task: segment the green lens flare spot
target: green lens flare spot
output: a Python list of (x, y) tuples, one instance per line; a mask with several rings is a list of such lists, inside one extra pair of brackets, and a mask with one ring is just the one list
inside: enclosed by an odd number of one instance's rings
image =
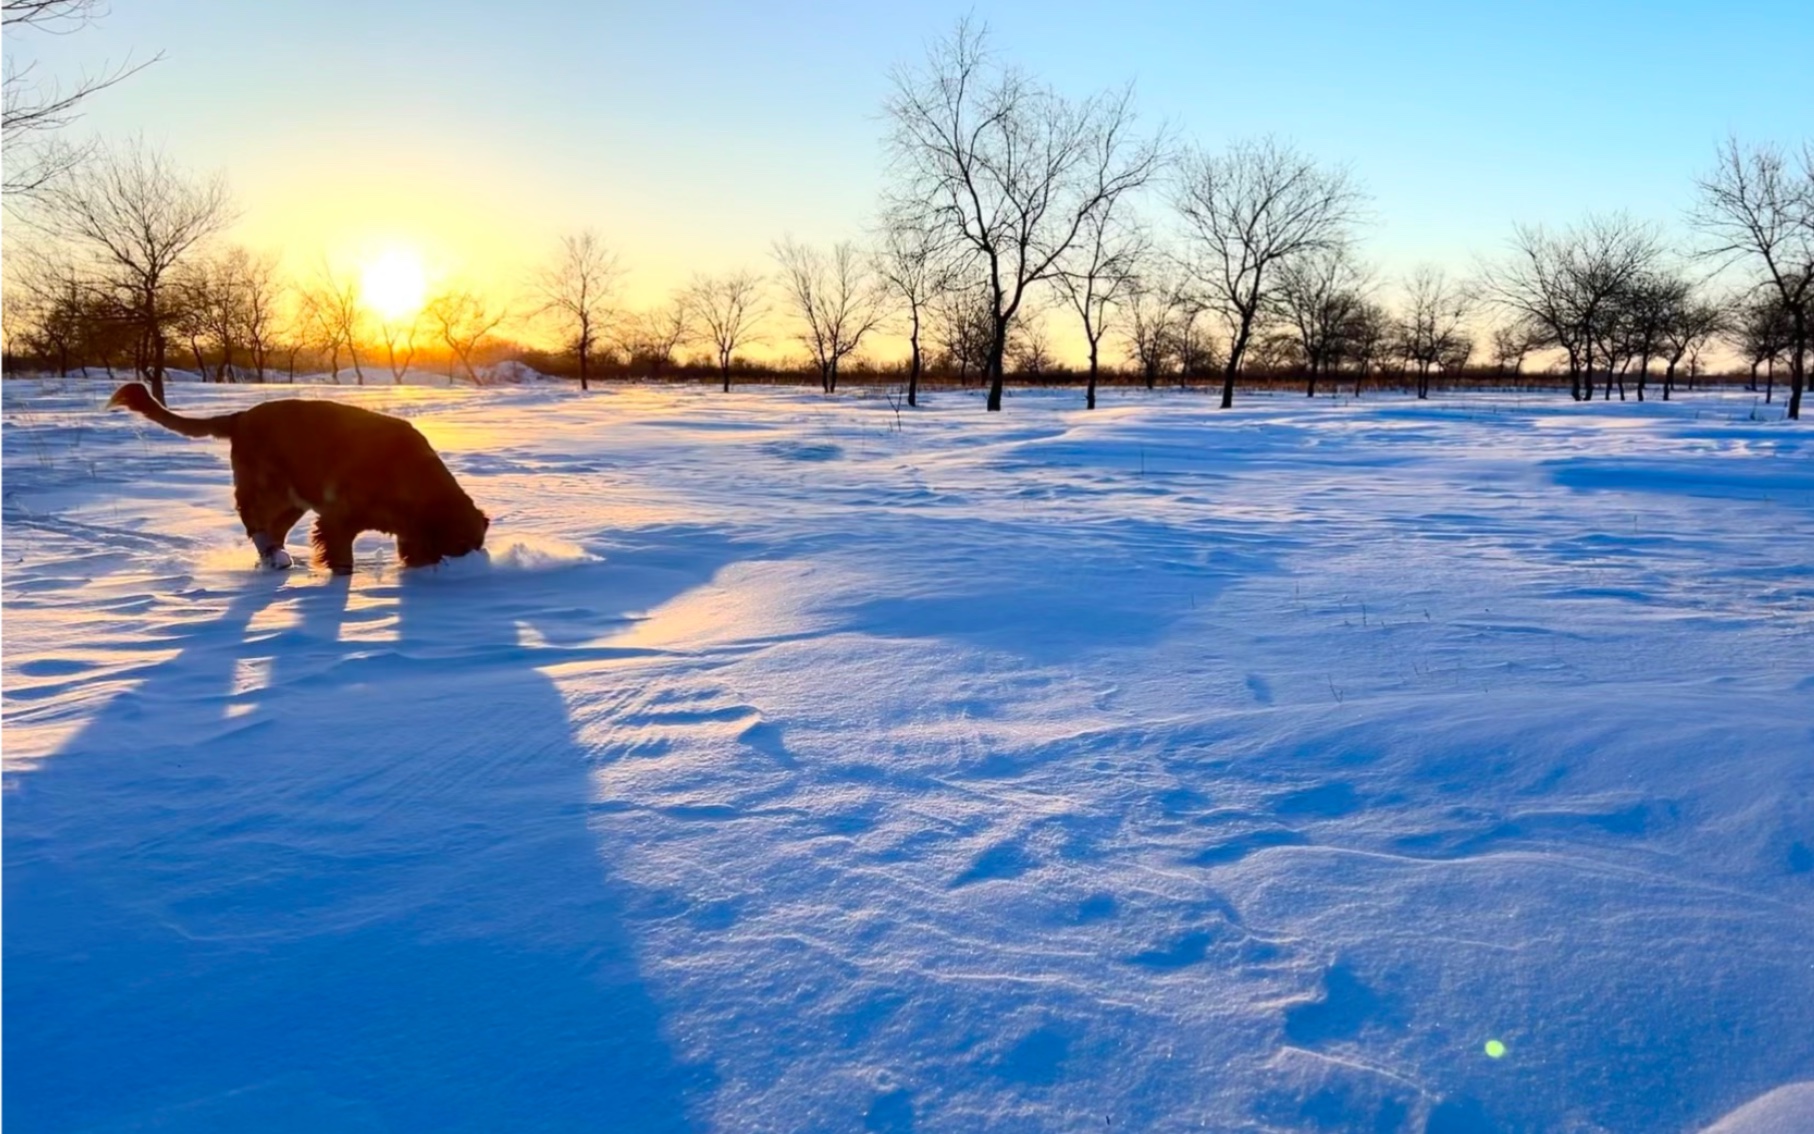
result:
[(1484, 1044), (1484, 1049), (1487, 1056), (1493, 1059), (1500, 1059), (1507, 1053), (1507, 1047), (1503, 1042), (1497, 1039), (1490, 1039)]

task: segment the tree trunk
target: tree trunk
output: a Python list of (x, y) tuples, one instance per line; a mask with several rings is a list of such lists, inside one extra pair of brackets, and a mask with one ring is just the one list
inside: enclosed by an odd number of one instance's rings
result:
[(722, 382), (722, 392), (729, 394), (731, 386), (731, 360), (728, 352), (723, 352), (720, 358), (720, 363)]
[(1790, 367), (1791, 389), (1787, 417), (1793, 420), (1799, 420), (1803, 392), (1806, 386), (1806, 358), (1808, 351), (1809, 331), (1806, 312), (1807, 304), (1804, 296), (1804, 302), (1793, 307), (1793, 318), (1794, 340), (1791, 345)]
[(160, 403), (167, 404), (165, 385), (166, 357), (166, 345), (160, 328), (154, 326), (150, 344), (151, 362), (149, 378), (152, 394)]
[(1237, 333), (1230, 345), (1229, 357), (1224, 372), (1224, 379), (1220, 408), (1225, 409), (1232, 408), (1234, 395), (1235, 380), (1246, 348), (1251, 330), (1253, 315), (1243, 311)]
[(1086, 409), (1092, 410), (1096, 408), (1099, 370), (1099, 342), (1091, 339), (1090, 343), (1088, 380), (1086, 398)]
[(996, 318), (994, 325), (988, 361), (989, 392), (985, 409), (990, 412), (999, 412), (1002, 407), (1004, 381), (1007, 320)]
[(1668, 360), (1664, 377), (1662, 400), (1669, 401), (1671, 397), (1676, 369), (1679, 361), (1679, 356)]
[(589, 390), (588, 371), (588, 352), (583, 343), (578, 351), (580, 385), (583, 392)]
[(1774, 378), (1775, 358), (1773, 357), (1767, 361), (1765, 399), (1766, 404), (1770, 404), (1773, 400)]
[(920, 342), (920, 315), (916, 306), (912, 312), (912, 325), (910, 335), (910, 349), (911, 347), (907, 402), (908, 406), (917, 406), (917, 391), (923, 364)]

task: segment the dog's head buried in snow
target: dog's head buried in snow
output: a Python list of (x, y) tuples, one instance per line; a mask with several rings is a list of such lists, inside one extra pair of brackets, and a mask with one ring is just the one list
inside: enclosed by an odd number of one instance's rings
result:
[(316, 562), (339, 574), (351, 573), (353, 539), (364, 530), (395, 535), (399, 558), (406, 567), (426, 566), (482, 549), (489, 523), (421, 434), (406, 420), (331, 401), (303, 399), (272, 400), (236, 413), (204, 418), (179, 416), (156, 401), (145, 386), (131, 382), (115, 392), (107, 405), (126, 407), (171, 430), (187, 436), (229, 439), (237, 510), (264, 566), (280, 568), (292, 565), (283, 541), (306, 510), (318, 515), (311, 535)]

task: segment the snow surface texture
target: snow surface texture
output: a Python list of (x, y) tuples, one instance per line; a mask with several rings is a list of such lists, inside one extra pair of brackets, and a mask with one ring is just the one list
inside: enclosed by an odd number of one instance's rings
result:
[[(1072, 392), (1015, 396), (1003, 415), (949, 392), (921, 411), (779, 390), (368, 389), (334, 394), (414, 418), (494, 520), (489, 556), (400, 575), (384, 538), (362, 540), (354, 578), (257, 572), (231, 512), (225, 449), (99, 410), (104, 383), (5, 383), (5, 1118), (11, 1131), (1609, 1131), (1814, 1130), (1814, 434), (1721, 400), (1577, 407), (1551, 397), (1349, 403), (1259, 398), (1223, 414), (1196, 395), (1113, 395), (1088, 414)], [(287, 392), (181, 388), (177, 405), (212, 411)]]

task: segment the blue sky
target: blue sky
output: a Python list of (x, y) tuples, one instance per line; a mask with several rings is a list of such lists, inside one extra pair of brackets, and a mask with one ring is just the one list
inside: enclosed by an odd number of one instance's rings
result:
[[(559, 232), (590, 225), (622, 250), (640, 291), (662, 291), (697, 270), (766, 266), (768, 245), (783, 233), (818, 242), (861, 233), (881, 182), (879, 110), (891, 65), (912, 61), (966, 9), (944, 3), (526, 3), (185, 0), (118, 0), (100, 25), (61, 39), (13, 37), (7, 52), (62, 77), (162, 51), (163, 61), (97, 100), (77, 130), (113, 136), (142, 132), (194, 169), (225, 169), (242, 207), (241, 236), (301, 263), (399, 241), (419, 246), (439, 270), (513, 274), (538, 258)], [(1474, 254), (1500, 248), (1514, 221), (1562, 222), (1613, 207), (1674, 224), (1722, 135), (1796, 142), (1814, 132), (1814, 3), (1758, 2), (1440, 4), (1416, 0), (1364, 4), (1298, 0), (1268, 4), (1002, 0), (975, 5), (1004, 53), (1071, 94), (1135, 79), (1144, 116), (1204, 145), (1270, 131), (1353, 171), (1375, 199), (1365, 247), (1390, 275), (1425, 259), (1466, 271)]]

